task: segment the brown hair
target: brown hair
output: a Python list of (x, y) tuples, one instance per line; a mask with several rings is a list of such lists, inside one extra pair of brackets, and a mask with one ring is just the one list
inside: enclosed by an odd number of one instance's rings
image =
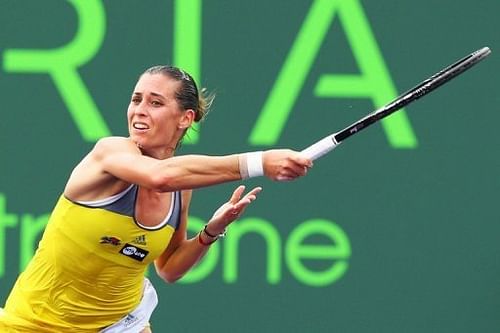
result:
[(159, 65), (148, 68), (143, 74), (162, 74), (181, 83), (181, 86), (175, 94), (175, 97), (180, 106), (183, 110), (192, 109), (195, 113), (194, 121), (198, 122), (204, 119), (210, 108), (215, 96), (212, 94), (208, 94), (206, 89), (204, 88), (199, 92), (196, 83), (190, 74), (179, 68), (173, 66), (163, 65)]

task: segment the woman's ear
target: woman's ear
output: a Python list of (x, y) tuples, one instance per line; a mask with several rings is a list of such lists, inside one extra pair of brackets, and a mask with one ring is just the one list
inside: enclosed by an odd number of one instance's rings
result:
[(189, 128), (192, 124), (194, 120), (195, 116), (195, 114), (194, 110), (190, 109), (188, 109), (184, 111), (182, 116), (180, 119), (178, 126), (179, 129), (185, 129)]

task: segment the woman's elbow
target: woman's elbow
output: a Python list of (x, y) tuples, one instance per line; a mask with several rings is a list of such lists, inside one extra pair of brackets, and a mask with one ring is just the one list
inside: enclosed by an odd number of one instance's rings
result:
[(174, 283), (180, 279), (183, 275), (184, 274), (179, 274), (179, 273), (172, 270), (167, 266), (166, 265), (162, 266), (155, 262), (155, 269), (157, 274), (161, 279), (167, 283)]
[(162, 280), (168, 283), (172, 284), (176, 282), (181, 278), (182, 278), (182, 275), (169, 273), (170, 272), (160, 271), (162, 272), (158, 272), (158, 273)]

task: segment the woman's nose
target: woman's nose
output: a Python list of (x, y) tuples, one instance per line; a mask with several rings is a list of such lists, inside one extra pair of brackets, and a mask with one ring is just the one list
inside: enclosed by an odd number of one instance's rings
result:
[(134, 110), (134, 113), (137, 115), (147, 115), (148, 111), (147, 112), (147, 107), (146, 103), (142, 102), (136, 106)]

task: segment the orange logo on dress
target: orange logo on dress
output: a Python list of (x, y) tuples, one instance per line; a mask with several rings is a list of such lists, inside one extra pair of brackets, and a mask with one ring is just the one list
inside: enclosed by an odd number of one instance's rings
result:
[(103, 244), (110, 244), (116, 246), (121, 244), (121, 240), (119, 238), (112, 236), (103, 236), (102, 238), (101, 236), (100, 243)]

